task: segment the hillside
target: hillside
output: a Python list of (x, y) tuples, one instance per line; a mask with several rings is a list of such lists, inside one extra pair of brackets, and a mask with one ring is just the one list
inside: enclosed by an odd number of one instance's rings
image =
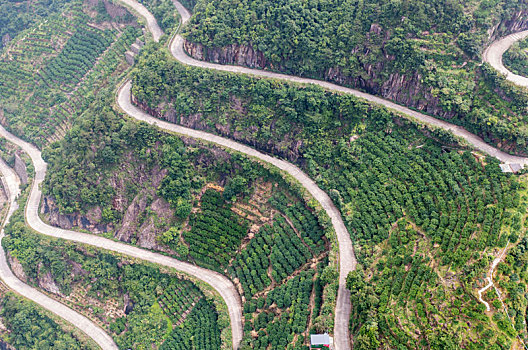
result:
[(196, 3), (190, 23), (185, 29), (185, 49), (194, 57), (221, 63), (245, 65), (331, 81), (343, 85), (355, 87), (453, 122), (481, 136), (487, 141), (511, 152), (526, 154), (525, 102), (526, 97), (509, 84), (502, 83), (488, 67), (480, 65), (480, 52), (489, 41), (503, 34), (526, 26), (524, 18), (526, 4), (521, 1), (507, 2), (493, 1), (406, 1), (402, 2), (335, 0), (266, 2), (262, 0), (236, 2), (217, 0), (201, 0)]
[[(528, 340), (526, 291), (528, 287), (527, 253), (528, 178), (524, 169), (516, 174), (501, 172), (499, 160), (528, 163), (528, 158), (514, 158), (481, 142), (476, 145), (467, 131), (369, 95), (323, 82), (298, 78), (309, 77), (357, 88), (460, 125), (508, 153), (528, 154), (527, 94), (480, 60), (481, 49), (497, 37), (527, 27), (528, 4), (523, 1), (475, 0), (394, 1), (358, 0), (264, 1), (188, 0), (181, 2), (194, 13), (180, 36), (172, 36), (189, 15), (171, 0), (128, 1), (126, 5), (96, 0), (42, 3), (38, 1), (0, 4), (6, 14), (3, 46), (0, 51), (0, 125), (0, 155), (16, 172), (24, 185), (2, 243), (10, 267), (21, 281), (90, 319), (108, 339), (103, 349), (267, 349), (307, 350), (312, 333), (331, 333), (338, 349), (521, 349)], [(0, 286), (0, 339), (17, 348), (87, 348), (94, 345), (81, 334)], [(524, 75), (527, 41), (521, 41), (504, 56), (505, 65)], [(192, 57), (229, 66), (217, 66), (188, 58), (183, 49)]]
[[(284, 181), (278, 173), (242, 156), (190, 140), (164, 134), (148, 126), (127, 121), (112, 111), (96, 108), (66, 134), (64, 139), (45, 152), (45, 158), (50, 164), (49, 176), (45, 183), (44, 217), (52, 224), (67, 228), (77, 228), (111, 236), (126, 242), (151, 249), (163, 251), (170, 255), (225, 274), (234, 282), (242, 297), (247, 331), (278, 334), (261, 340), (263, 347), (267, 342), (279, 347), (303, 343), (310, 330), (324, 331), (332, 328), (335, 297), (335, 257), (329, 262), (330, 242), (316, 212), (304, 202), (301, 192)], [(273, 330), (290, 326), (290, 332), (278, 333)], [(286, 336), (295, 334), (295, 341)]]
[(123, 54), (139, 36), (139, 29), (134, 26), (129, 14), (123, 9), (112, 5), (96, 7), (77, 1), (73, 1), (64, 6), (60, 13), (52, 14), (44, 21), (38, 22), (12, 40), (0, 54), (0, 120), (18, 135), (42, 147), (51, 142), (60, 139), (76, 117), (82, 114), (96, 98), (100, 89), (108, 85), (112, 87), (117, 83), (120, 73), (128, 67), (123, 64)]
[(154, 345), (158, 348), (169, 349), (174, 346), (189, 348), (210, 349), (222, 348), (221, 329), (229, 326), (229, 322), (223, 318), (220, 322), (215, 297), (206, 287), (199, 287), (184, 275), (178, 275), (168, 271), (162, 271), (157, 267), (142, 264), (90, 248), (61, 241), (45, 239), (33, 233), (23, 226), (23, 215), (20, 211), (7, 228), (8, 236), (3, 243), (11, 258), (11, 265), (21, 280), (40, 289), (68, 306), (92, 319), (111, 334), (120, 348), (146, 348)]
[[(133, 93), (139, 105), (163, 119), (227, 136), (296, 162), (329, 193), (339, 208), (356, 245), (360, 268), (350, 278), (354, 310), (351, 320), (352, 333), (364, 342), (361, 348), (370, 348), (368, 342), (375, 338), (380, 347), (404, 345), (413, 348), (427, 345), (433, 348), (444, 348), (450, 344), (466, 347), (470, 345), (513, 344), (516, 335), (503, 328), (488, 339), (490, 318), (476, 296), (486, 272), (489, 258), (510, 241), (515, 242), (522, 236), (526, 202), (518, 193), (525, 181), (501, 174), (495, 160), (465, 151), (449, 135), (419, 127), (384, 110), (349, 96), (330, 93), (315, 87), (299, 87), (290, 84), (184, 67), (154, 49), (147, 51), (134, 72)], [(462, 321), (470, 323), (471, 333), (460, 326)], [(446, 341), (445, 334), (456, 335), (456, 342)], [(421, 308), (428, 311), (415, 317), (412, 311)], [(520, 334), (526, 334), (526, 329), (519, 329)], [(164, 84), (151, 84), (161, 80)]]

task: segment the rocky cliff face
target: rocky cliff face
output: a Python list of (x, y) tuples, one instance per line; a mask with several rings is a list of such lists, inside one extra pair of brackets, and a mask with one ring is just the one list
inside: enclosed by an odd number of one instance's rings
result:
[(528, 28), (528, 10), (522, 10), (516, 12), (509, 18), (502, 21), (488, 31), (489, 37), (489, 43), (503, 36), (520, 31), (527, 30)]
[(15, 256), (14, 258), (11, 254), (7, 253), (7, 256), (9, 264), (12, 270), (14, 275), (20, 280), (23, 282), (27, 282), (27, 277), (21, 264)]
[[(440, 106), (438, 98), (431, 93), (431, 88), (423, 85), (421, 75), (417, 72), (405, 74), (397, 73), (391, 73), (386, 77), (380, 78), (379, 73), (383, 71), (387, 63), (393, 61), (394, 57), (386, 56), (373, 64), (364, 64), (363, 69), (363, 74), (356, 76), (347, 75), (340, 67), (330, 67), (325, 70), (323, 76), (319, 77), (331, 82), (364, 90), (372, 94), (378, 95), (409, 107), (415, 108), (433, 115), (449, 119), (455, 116), (455, 112), (445, 111)], [(281, 71), (282, 67), (273, 67), (263, 54), (251, 46), (234, 44), (219, 48), (208, 48), (196, 43), (185, 41), (184, 48), (188, 54), (197, 59), (223, 64), (241, 65), (253, 68), (276, 70)], [(523, 10), (515, 13), (508, 19), (501, 22), (489, 30), (489, 42), (501, 36), (518, 31), (528, 29), (528, 10)], [(374, 23), (370, 29), (371, 34), (381, 34), (383, 29)]]
[(113, 230), (113, 225), (102, 223), (102, 212), (100, 207), (96, 207), (89, 210), (86, 215), (81, 215), (80, 213), (68, 214), (62, 214), (60, 211), (53, 198), (49, 196), (44, 196), (41, 208), (41, 214), (44, 214), (44, 218), (48, 221), (50, 225), (66, 229), (71, 229), (75, 228), (89, 231), (98, 234), (108, 232)]
[[(384, 68), (387, 62), (394, 58), (385, 56), (385, 60), (372, 64), (366, 64), (363, 68), (364, 75), (358, 76), (346, 75), (340, 67), (331, 67), (325, 70), (323, 78), (328, 81), (341, 85), (362, 89), (368, 92), (429, 113), (443, 117), (450, 118), (454, 116), (453, 112), (444, 111), (439, 105), (438, 99), (431, 94), (431, 89), (424, 86), (421, 82), (421, 75), (417, 73), (408, 74), (392, 73), (384, 80), (380, 79), (379, 74)], [(197, 59), (223, 64), (230, 64), (246, 66), (252, 68), (276, 70), (280, 71), (282, 67), (273, 67), (261, 52), (256, 51), (252, 46), (232, 45), (220, 48), (207, 48), (200, 44), (185, 41), (184, 46), (187, 53)], [(377, 32), (379, 27), (373, 26), (372, 31)]]
[(269, 68), (269, 63), (265, 58), (263, 53), (256, 50), (250, 45), (249, 46), (234, 44), (218, 49), (209, 49), (200, 44), (184, 41), (184, 49), (194, 58), (201, 60), (224, 64), (230, 64), (241, 65), (253, 68)]
[[(174, 213), (169, 204), (157, 195), (157, 190), (167, 173), (167, 169), (161, 169), (156, 166), (151, 169), (147, 169), (135, 159), (128, 158), (122, 163), (122, 167), (113, 174), (109, 181), (115, 193), (112, 203), (112, 209), (118, 213), (122, 213), (122, 218), (114, 223), (104, 223), (101, 207), (97, 206), (91, 208), (84, 214), (79, 213), (63, 214), (53, 198), (47, 195), (43, 199), (40, 210), (44, 218), (51, 225), (65, 229), (84, 230), (97, 234), (113, 232), (115, 238), (125, 242), (134, 242), (141, 247), (170, 252), (167, 248), (158, 244), (156, 237), (161, 233), (167, 230), (173, 218)], [(130, 186), (137, 187), (134, 196), (130, 197)]]
[(28, 177), (26, 165), (25, 163), (19, 155), (19, 154), (15, 153), (14, 161), (14, 169), (20, 179), (22, 184), (24, 184), (24, 185), (28, 183)]
[[(279, 143), (271, 141), (265, 143), (258, 142), (250, 134), (258, 132), (258, 127), (256, 126), (242, 132), (238, 131), (233, 131), (232, 125), (228, 122), (225, 124), (215, 124), (216, 131), (220, 135), (248, 145), (262, 151), (278, 155), (293, 162), (297, 161), (301, 155), (300, 150), (303, 144), (302, 140), (297, 140), (292, 137), (297, 133), (293, 131)], [(203, 118), (201, 113), (189, 115), (179, 115), (172, 109), (161, 106), (154, 109), (149, 107), (132, 96), (132, 102), (138, 107), (151, 115), (161, 119), (193, 129), (207, 131), (211, 131), (209, 126)], [(239, 109), (239, 113), (246, 113), (243, 109), (240, 102), (236, 97), (232, 96), (231, 103), (235, 109)], [(191, 142), (188, 138), (185, 142)]]

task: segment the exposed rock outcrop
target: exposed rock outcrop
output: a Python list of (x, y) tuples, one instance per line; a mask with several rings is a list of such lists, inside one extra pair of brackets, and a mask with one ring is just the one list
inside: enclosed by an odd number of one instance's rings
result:
[(21, 264), (15, 256), (14, 258), (11, 254), (7, 253), (7, 256), (9, 264), (15, 276), (23, 282), (27, 282), (27, 277), (23, 268)]
[(15, 153), (14, 162), (14, 169), (20, 179), (22, 184), (24, 184), (24, 185), (28, 183), (28, 177), (26, 165), (25, 163), (17, 153)]
[[(102, 1), (109, 16), (113, 19), (117, 17), (121, 17), (126, 16), (128, 12), (127, 9), (112, 2), (107, 0), (102, 0)], [(87, 3), (92, 6), (97, 6), (101, 0), (87, 0)]]
[(61, 214), (53, 198), (49, 196), (44, 196), (41, 208), (41, 214), (44, 214), (44, 218), (48, 221), (50, 225), (66, 229), (77, 228), (90, 231), (90, 232), (98, 234), (108, 232), (113, 230), (113, 224), (101, 223), (102, 215), (101, 207), (95, 207), (89, 210), (84, 216), (79, 213), (67, 214)]
[[(418, 109), (439, 116), (449, 118), (453, 117), (455, 112), (448, 112), (439, 107), (439, 100), (430, 93), (431, 89), (424, 86), (421, 82), (422, 76), (416, 72), (410, 74), (390, 73), (387, 78), (381, 79), (379, 73), (383, 71), (386, 64), (395, 58), (387, 56), (383, 60), (373, 64), (366, 64), (361, 75), (346, 75), (340, 67), (331, 67), (326, 69), (323, 74), (324, 79), (338, 84), (362, 89), (372, 94), (379, 95), (410, 107)], [(281, 70), (281, 67), (274, 67), (267, 61), (262, 53), (254, 50), (252, 46), (232, 45), (220, 48), (207, 48), (200, 44), (185, 41), (184, 47), (188, 54), (197, 59), (223, 64), (233, 64), (262, 69)], [(382, 29), (374, 24), (370, 30), (378, 34)], [(166, 116), (165, 119), (174, 122)], [(362, 54), (355, 52), (356, 56)]]
[(159, 248), (154, 239), (157, 233), (159, 233), (154, 224), (148, 227), (143, 226), (154, 218), (150, 217), (145, 223), (139, 223), (140, 216), (149, 208), (154, 217), (163, 217), (169, 220), (174, 215), (168, 204), (165, 206), (159, 205), (154, 205), (154, 203), (165, 202), (156, 195), (156, 189), (160, 186), (161, 182), (167, 173), (166, 169), (161, 170), (155, 167), (149, 174), (140, 174), (139, 178), (137, 179), (138, 183), (149, 184), (149, 186), (141, 190), (132, 201), (125, 211), (121, 225), (116, 234), (116, 238), (122, 241), (130, 242), (132, 238), (137, 237), (137, 241), (138, 245), (148, 248)]
[(58, 295), (63, 295), (60, 291), (60, 289), (55, 282), (52, 275), (50, 271), (49, 271), (44, 274), (39, 273), (39, 277), (38, 282), (39, 287), (51, 293)]
[(204, 47), (203, 45), (185, 41), (184, 44), (184, 49), (193, 57), (197, 59), (209, 61), (217, 63), (241, 65), (253, 68), (262, 68), (269, 67), (269, 63), (266, 59), (263, 53), (256, 50), (250, 45), (246, 46), (247, 45), (232, 44), (219, 49), (209, 49)]
[[(114, 223), (104, 223), (102, 209), (98, 206), (93, 207), (85, 213), (62, 214), (54, 199), (49, 196), (44, 196), (41, 208), (41, 214), (51, 225), (67, 229), (82, 229), (97, 234), (109, 232), (115, 232), (114, 236), (121, 241), (128, 242), (135, 240), (137, 245), (145, 248), (166, 251), (170, 251), (165, 247), (160, 246), (156, 240), (158, 235), (168, 229), (174, 215), (174, 211), (166, 201), (157, 195), (157, 190), (169, 170), (157, 167), (147, 170), (143, 164), (139, 163), (129, 155), (124, 161), (120, 169), (113, 174), (109, 181), (115, 193), (112, 203), (112, 209), (117, 213), (122, 213), (122, 219)], [(131, 184), (137, 184), (137, 192), (133, 198), (129, 198)]]
[[(271, 140), (265, 143), (258, 142), (251, 135), (252, 132), (259, 132), (256, 126), (242, 132), (238, 131), (233, 131), (231, 125), (229, 124), (215, 124), (216, 131), (222, 136), (228, 137), (245, 144), (249, 145), (262, 151), (278, 155), (293, 162), (297, 161), (300, 156), (300, 151), (303, 145), (303, 141), (294, 139), (295, 132), (293, 131), (278, 143)], [(202, 113), (187, 115), (177, 115), (173, 109), (168, 109), (163, 106), (154, 109), (149, 107), (132, 96), (132, 102), (137, 106), (151, 115), (161, 119), (193, 129), (209, 131), (209, 127), (205, 120), (202, 120)], [(233, 96), (231, 102), (235, 111), (243, 108), (237, 98)], [(240, 110), (239, 113), (246, 113)], [(271, 128), (275, 127), (272, 124)]]
[(528, 10), (523, 10), (515, 12), (512, 16), (502, 21), (488, 31), (489, 37), (488, 44), (500, 37), (513, 33), (524, 30), (528, 29)]

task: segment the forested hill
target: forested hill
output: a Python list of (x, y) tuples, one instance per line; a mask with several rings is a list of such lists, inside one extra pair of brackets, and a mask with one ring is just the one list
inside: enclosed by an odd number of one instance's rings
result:
[(58, 12), (62, 6), (67, 1), (63, 0), (45, 0), (27, 1), (5, 0), (0, 0), (0, 50), (21, 31), (28, 28), (31, 25), (53, 13)]
[[(231, 64), (238, 64), (280, 71), (290, 74), (324, 79), (362, 89), (459, 124), (480, 135), (487, 141), (515, 153), (527, 153), (526, 146), (528, 131), (523, 126), (524, 100), (519, 104), (521, 108), (511, 108), (501, 100), (518, 101), (519, 95), (514, 88), (503, 83), (485, 67), (481, 66), (480, 51), (492, 38), (526, 26), (524, 12), (528, 7), (526, 1), (472, 0), (414, 0), (398, 1), (376, 0), (276, 0), (199, 0), (193, 10), (193, 17), (185, 30), (186, 50), (197, 58)], [(494, 98), (498, 91), (502, 99)]]

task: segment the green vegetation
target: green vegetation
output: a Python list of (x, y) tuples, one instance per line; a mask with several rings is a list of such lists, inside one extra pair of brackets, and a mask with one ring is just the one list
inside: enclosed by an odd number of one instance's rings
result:
[[(255, 237), (243, 251), (233, 260), (232, 265), (228, 270), (231, 276), (239, 280), (246, 296), (253, 296), (271, 285), (273, 281), (278, 282), (282, 281), (292, 274), (308, 261), (325, 251), (322, 238), (323, 232), (319, 226), (316, 217), (302, 205), (297, 205), (287, 208), (288, 199), (283, 194), (277, 194), (270, 201), (274, 208), (285, 209), (282, 213), (288, 213), (287, 220), (297, 224), (292, 227), (283, 216), (276, 216), (272, 227), (268, 225), (263, 226)], [(271, 275), (267, 273), (271, 267)], [(301, 233), (300, 238), (296, 232)], [(276, 205), (279, 200), (281, 205)]]
[[(125, 52), (139, 35), (140, 31), (135, 27), (118, 24), (108, 16), (108, 21), (97, 25), (97, 17), (89, 17), (98, 14), (78, 1), (73, 1), (64, 8), (61, 13), (49, 16), (47, 20), (36, 24), (22, 33), (2, 51), (0, 66), (0, 111), (6, 120), (8, 128), (19, 136), (40, 146), (61, 138), (77, 116), (81, 115), (97, 98), (102, 86), (118, 84), (120, 73), (127, 67), (122, 64)], [(95, 27), (106, 26), (112, 29), (110, 21), (113, 21), (113, 28), (121, 26), (121, 32), (115, 29), (100, 30)]]
[(185, 241), (189, 244), (190, 254), (192, 258), (204, 262), (212, 267), (227, 265), (234, 252), (248, 231), (248, 226), (245, 220), (236, 215), (226, 204), (221, 194), (213, 190), (207, 190), (201, 198), (201, 213), (194, 215), (190, 218), (191, 231), (184, 231), (182, 235)]
[[(127, 120), (108, 107), (114, 97), (111, 90), (101, 90), (101, 99), (77, 120), (62, 140), (45, 149), (43, 155), (49, 165), (43, 193), (53, 199), (62, 214), (79, 213), (87, 215), (99, 211), (103, 214), (93, 222), (95, 226), (104, 225), (109, 228), (107, 234), (134, 244), (144, 245), (147, 237), (155, 236), (155, 243), (148, 248), (167, 250), (174, 256), (223, 273), (232, 278), (244, 292), (243, 300), (248, 303), (283, 285), (290, 274), (296, 275), (311, 270), (313, 263), (326, 267), (329, 244), (325, 232), (314, 211), (304, 203), (302, 195), (294, 188), (290, 188), (280, 174), (238, 154), (231, 154), (221, 149), (163, 133), (148, 125)], [(319, 296), (313, 305), (303, 305), (306, 310), (321, 310), (306, 318), (286, 336), (294, 338), (303, 323), (305, 336), (311, 328), (323, 331), (332, 329), (336, 278), (319, 283)], [(266, 283), (258, 284), (247, 271), (253, 266), (250, 259), (237, 259), (240, 253), (251, 258), (268, 261), (259, 275), (268, 273)], [(256, 251), (254, 240), (262, 236), (278, 246), (270, 252)], [(173, 337), (185, 344), (191, 333), (178, 334)], [(128, 212), (129, 208), (139, 208), (132, 218)], [(250, 343), (253, 336), (248, 329), (245, 338)], [(239, 282), (234, 279), (245, 275), (244, 280)], [(317, 280), (322, 272), (317, 272), (313, 277)], [(334, 271), (335, 267), (328, 267), (329, 271)], [(264, 230), (273, 230), (264, 235)], [(166, 306), (161, 300), (162, 310)], [(306, 337), (299, 343), (306, 343)]]
[[(527, 302), (524, 296), (528, 283), (528, 278), (526, 265), (526, 261), (528, 245), (528, 239), (524, 236), (517, 245), (510, 247), (502, 262), (496, 268), (497, 273), (494, 278), (495, 284), (500, 291), (501, 297), (497, 295), (496, 291), (491, 288), (484, 295), (484, 299), (488, 301), (492, 306), (494, 310), (494, 318), (500, 330), (512, 336), (519, 335), (525, 343), (528, 339), (528, 331), (526, 327), (526, 318)], [(518, 216), (514, 214), (509, 218), (515, 221), (520, 220)], [(517, 236), (513, 236), (512, 242), (515, 243)]]
[(20, 32), (28, 28), (32, 25), (62, 10), (62, 9), (67, 2), (62, 0), (50, 0), (24, 1), (2, 0), (0, 3), (0, 50), (11, 40), (17, 36)]
[[(360, 339), (357, 348), (429, 347), (436, 349), (455, 347), (494, 348), (495, 344), (512, 344), (516, 334), (494, 330), (495, 321), (489, 318), (475, 296), (480, 280), (490, 263), (489, 254), (525, 233), (520, 221), (524, 215), (524, 201), (519, 192), (525, 186), (512, 176), (501, 173), (497, 161), (462, 149), (449, 134), (439, 130), (430, 130), (351, 96), (330, 93), (313, 86), (298, 87), (292, 84), (184, 67), (168, 58), (166, 54), (147, 49), (133, 76), (133, 93), (139, 105), (162, 118), (186, 124), (193, 115), (193, 127), (224, 135), (294, 161), (329, 194), (342, 213), (345, 223), (357, 245), (358, 270), (350, 277), (354, 310), (351, 320), (352, 334)], [(293, 237), (279, 218), (272, 225), (264, 226), (242, 253), (233, 262), (234, 269), (227, 270), (239, 279), (246, 295), (253, 295), (257, 301), (271, 278), (263, 272), (272, 264), (273, 276), (288, 276), (292, 273), (284, 262), (294, 263), (307, 252), (303, 249), (287, 249), (290, 256), (283, 258), (284, 275), (273, 261), (286, 237)], [(248, 270), (237, 264), (245, 260)], [(285, 208), (273, 203), (283, 213)], [(279, 239), (272, 235), (282, 231)], [(306, 227), (303, 232), (314, 232)]]
[(86, 73), (94, 64), (96, 60), (114, 40), (113, 33), (107, 30), (103, 31), (86, 26), (81, 26), (68, 41), (58, 56), (52, 58), (43, 71), (42, 77), (45, 83), (49, 85), (54, 83), (58, 85), (64, 84), (70, 87), (75, 84), (79, 83), (82, 78)]
[[(250, 330), (259, 335), (250, 342), (242, 342), (241, 349), (268, 349), (270, 345), (274, 349), (306, 349), (304, 345), (307, 334), (305, 330), (311, 316), (313, 320), (318, 314), (310, 314), (310, 310), (306, 307), (310, 302), (310, 297), (314, 291), (314, 286), (319, 283), (318, 279), (314, 281), (314, 271), (306, 271), (291, 279), (280, 287), (273, 290), (260, 298), (245, 305), (244, 310), (246, 320), (245, 329)], [(294, 341), (293, 334), (302, 334)]]
[(216, 325), (217, 319), (215, 312), (211, 310), (211, 305), (202, 299), (200, 299), (182, 324), (174, 329), (167, 340), (163, 344), (159, 350), (213, 350), (220, 349), (220, 334)]
[(511, 48), (503, 55), (503, 61), (505, 66), (512, 72), (516, 74), (524, 76), (528, 76), (528, 51), (527, 53), (528, 45), (528, 39), (524, 39), (513, 44)]
[[(203, 293), (192, 283), (168, 273), (161, 272), (158, 266), (143, 265), (91, 248), (83, 247), (67, 242), (46, 239), (32, 233), (23, 226), (23, 213), (19, 212), (7, 229), (8, 234), (3, 243), (8, 252), (21, 263), (31, 285), (38, 286), (45, 281), (48, 290), (54, 286), (62, 293), (68, 296), (68, 305), (97, 321), (110, 331), (120, 348), (149, 348), (153, 345), (160, 347), (172, 332), (179, 332), (180, 323), (192, 323), (204, 317), (208, 319), (207, 328), (193, 328), (196, 338), (203, 338), (203, 344), (213, 343), (213, 347), (203, 347), (203, 349), (217, 349), (220, 342), (220, 331), (217, 321), (218, 316), (212, 302), (205, 299)], [(200, 302), (196, 305), (187, 297), (190, 292)], [(172, 305), (181, 305), (177, 309)], [(191, 317), (190, 322), (185, 319)]]
[(79, 338), (77, 334), (70, 330), (71, 326), (59, 324), (33, 303), (23, 299), (11, 292), (5, 292), (4, 289), (1, 293), (0, 306), (0, 317), (5, 328), (0, 336), (5, 341), (9, 344), (20, 350), (31, 349), (55, 349), (59, 350), (82, 349), (91, 349), (95, 347), (82, 342)]
[(496, 78), (487, 66), (481, 67), (480, 52), (491, 34), (500, 35), (509, 30), (508, 21), (527, 5), (522, 1), (506, 1), (414, 0), (410, 1), (354, 0), (277, 1), (261, 0), (231, 1), (225, 0), (200, 0), (193, 9), (194, 15), (185, 30), (186, 40), (203, 46), (204, 58), (230, 64), (243, 62), (248, 65), (275, 70), (295, 75), (324, 79), (377, 94), (407, 106), (419, 109), (462, 126), (507, 151), (527, 154), (526, 96), (516, 88)]
[(144, 5), (153, 15), (156, 19), (161, 29), (167, 34), (169, 34), (178, 27), (180, 19), (179, 15), (171, 0), (140, 0), (138, 2)]

